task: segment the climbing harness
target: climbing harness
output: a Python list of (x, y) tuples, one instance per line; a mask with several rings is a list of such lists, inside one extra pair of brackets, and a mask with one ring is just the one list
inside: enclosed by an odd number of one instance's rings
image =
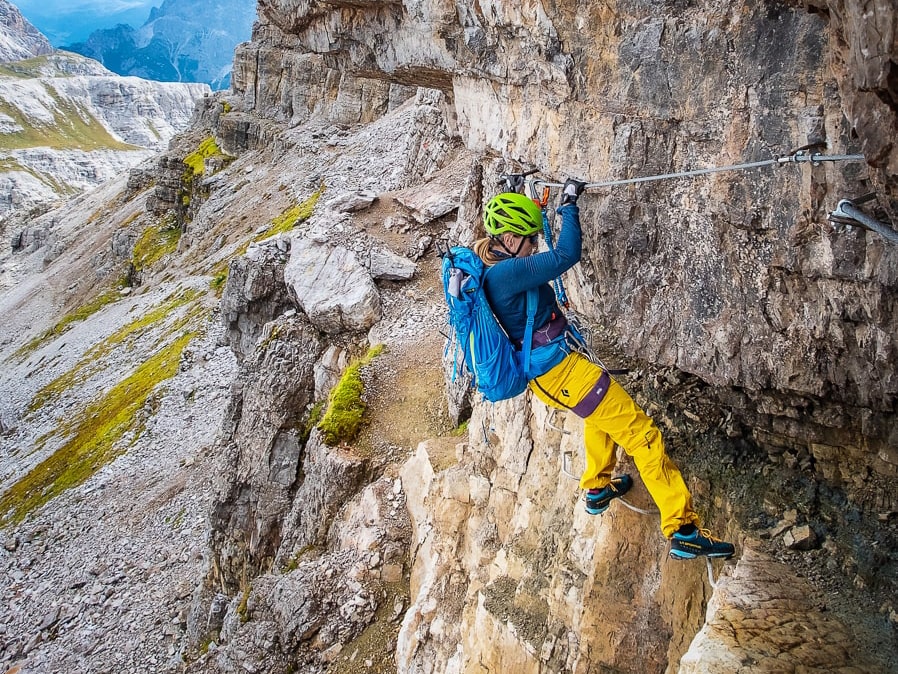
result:
[[(807, 152), (811, 147), (803, 147), (789, 154), (766, 160), (632, 178), (586, 183), (584, 189), (604, 188), (638, 184), (673, 179), (695, 177), (717, 173), (748, 170), (773, 166), (807, 163), (817, 167), (825, 162), (843, 162), (862, 161), (866, 158), (861, 154), (824, 155), (818, 152)], [(563, 187), (564, 183), (553, 182), (529, 177), (536, 173), (537, 168), (520, 173), (503, 175), (501, 180), (509, 191), (524, 192), (539, 206), (543, 217), (543, 232), (549, 251), (555, 250), (548, 207), (550, 189)], [(875, 195), (866, 195), (853, 202), (846, 199), (841, 200), (828, 219), (836, 225), (859, 226), (878, 233), (892, 243), (898, 243), (898, 232), (864, 213), (856, 205), (871, 200)], [(570, 347), (610, 374), (620, 374), (621, 371), (610, 371), (593, 352), (582, 335), (582, 327), (575, 317), (569, 317), (572, 327), (568, 335)], [(560, 276), (552, 282), (559, 304), (566, 309), (571, 308)], [(571, 479), (578, 480), (572, 469), (573, 451), (567, 450), (562, 452), (562, 472)], [(630, 503), (625, 498), (618, 498), (624, 506), (642, 515), (651, 516), (658, 514), (657, 510), (642, 509)], [(715, 580), (714, 571), (710, 557), (705, 556), (709, 584), (714, 589), (718, 588), (719, 579)], [(548, 427), (564, 434), (571, 433), (549, 422)]]
[[(824, 162), (862, 161), (866, 158), (862, 154), (826, 155), (819, 153), (808, 153), (804, 150), (798, 150), (793, 153), (766, 160), (724, 166), (714, 167), (625, 179), (587, 183), (583, 189), (590, 189), (619, 186), (679, 178), (693, 177), (723, 172), (746, 170), (771, 166), (799, 163), (810, 163), (816, 167)], [(537, 179), (533, 181), (537, 185), (551, 187), (562, 187), (564, 183), (550, 182)]]

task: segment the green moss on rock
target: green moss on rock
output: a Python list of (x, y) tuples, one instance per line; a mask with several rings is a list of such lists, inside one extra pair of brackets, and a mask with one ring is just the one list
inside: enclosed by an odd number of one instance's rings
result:
[(150, 226), (145, 229), (136, 243), (132, 256), (132, 263), (135, 270), (139, 271), (150, 267), (162, 258), (176, 250), (182, 231), (176, 220), (172, 215), (167, 215), (159, 223)]
[(322, 186), (307, 199), (302, 202), (287, 209), (274, 219), (268, 228), (254, 238), (254, 242), (282, 233), (289, 231), (299, 224), (306, 221), (310, 218), (319, 199), (323, 193), (325, 188)]
[(195, 151), (186, 156), (183, 161), (189, 168), (193, 176), (203, 175), (205, 170), (205, 159), (213, 157), (231, 158), (230, 156), (224, 153), (217, 144), (214, 138), (210, 136), (203, 140)]
[(331, 392), (327, 410), (318, 426), (321, 431), (326, 443), (332, 446), (350, 442), (357, 436), (363, 424), (367, 407), (363, 400), (364, 386), (361, 376), (361, 368), (368, 364), (383, 351), (382, 345), (369, 350), (365, 356), (349, 365), (344, 372), (339, 382)]

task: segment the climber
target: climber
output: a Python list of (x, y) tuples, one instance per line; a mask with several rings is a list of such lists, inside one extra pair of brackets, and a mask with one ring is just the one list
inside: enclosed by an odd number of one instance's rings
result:
[[(585, 420), (586, 467), (579, 484), (585, 491), (585, 510), (591, 515), (603, 514), (613, 499), (623, 496), (632, 486), (632, 478), (626, 474), (611, 476), (615, 461), (615, 442), (632, 457), (648, 490), (661, 512), (661, 529), (670, 542), (670, 556), (676, 559), (690, 559), (700, 555), (727, 559), (734, 554), (734, 545), (713, 538), (708, 531), (699, 527), (699, 519), (692, 507), (691, 495), (677, 467), (665, 453), (662, 435), (654, 423), (609, 374), (581, 355), (566, 348), (528, 373), (530, 390), (548, 406), (572, 411)], [(539, 289), (532, 344), (534, 349), (555, 341), (566, 332), (567, 322), (549, 282), (577, 264), (581, 257), (581, 229), (577, 202), (586, 183), (569, 178), (564, 184), (558, 212), (562, 219), (562, 228), (555, 249), (537, 254), (538, 234), (542, 227), (542, 213), (534, 201), (522, 194), (504, 193), (494, 197), (485, 206), (484, 223), (488, 236), (474, 243), (474, 250), (490, 269), (484, 281), (485, 292), (493, 311), (510, 338), (520, 346), (525, 333), (527, 290)]]

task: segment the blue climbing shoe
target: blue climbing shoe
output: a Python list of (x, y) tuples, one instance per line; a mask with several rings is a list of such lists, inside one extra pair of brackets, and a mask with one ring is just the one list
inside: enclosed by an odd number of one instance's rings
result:
[(713, 538), (707, 529), (700, 529), (691, 524), (681, 526), (671, 539), (670, 558), (679, 560), (693, 559), (699, 556), (706, 556), (711, 558), (730, 559), (734, 554), (735, 550), (733, 544)]
[(597, 515), (602, 513), (607, 510), (612, 499), (620, 497), (627, 493), (632, 486), (633, 482), (629, 475), (624, 474), (613, 478), (604, 488), (587, 490), (585, 497), (585, 508), (586, 512), (592, 515)]

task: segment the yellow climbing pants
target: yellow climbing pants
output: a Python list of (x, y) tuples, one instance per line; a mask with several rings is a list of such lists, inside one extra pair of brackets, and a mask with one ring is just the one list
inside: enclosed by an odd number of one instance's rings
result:
[[(529, 387), (539, 399), (552, 407), (571, 410), (583, 417), (585, 422), (584, 432), (586, 467), (580, 480), (581, 489), (601, 488), (609, 484), (616, 461), (615, 444), (620, 445), (633, 460), (647, 489), (660, 511), (662, 532), (669, 539), (682, 524), (692, 523), (699, 527), (699, 519), (692, 506), (691, 496), (679, 470), (666, 454), (662, 437), (657, 427), (621, 386), (604, 374), (601, 368), (574, 352), (552, 370), (530, 381)], [(599, 403), (594, 407), (588, 402), (597, 398)]]

